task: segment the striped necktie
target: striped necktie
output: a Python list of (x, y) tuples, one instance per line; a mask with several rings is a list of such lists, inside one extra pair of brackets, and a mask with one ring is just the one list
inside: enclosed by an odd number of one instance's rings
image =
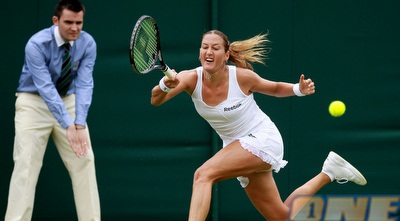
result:
[(70, 44), (68, 43), (66, 43), (61, 46), (65, 49), (63, 57), (62, 64), (61, 74), (58, 80), (57, 81), (56, 86), (57, 90), (60, 95), (61, 96), (65, 96), (67, 92), (72, 81), (71, 74), (71, 57), (69, 52), (70, 48)]

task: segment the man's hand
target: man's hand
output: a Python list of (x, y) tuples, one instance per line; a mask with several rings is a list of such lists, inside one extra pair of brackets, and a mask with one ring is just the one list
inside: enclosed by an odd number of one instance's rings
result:
[(75, 125), (71, 125), (69, 126), (68, 126), (66, 131), (68, 140), (72, 149), (76, 155), (79, 158), (87, 155), (87, 151), (90, 147), (90, 143), (88, 137), (87, 131), (86, 130), (83, 126)]

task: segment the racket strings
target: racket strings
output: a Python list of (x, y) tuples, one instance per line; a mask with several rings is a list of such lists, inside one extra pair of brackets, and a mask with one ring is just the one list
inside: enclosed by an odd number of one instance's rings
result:
[(144, 72), (149, 69), (155, 64), (157, 57), (157, 36), (156, 29), (152, 21), (148, 20), (144, 20), (139, 27), (137, 34), (136, 32), (136, 37), (134, 42), (133, 55), (135, 65), (139, 72)]

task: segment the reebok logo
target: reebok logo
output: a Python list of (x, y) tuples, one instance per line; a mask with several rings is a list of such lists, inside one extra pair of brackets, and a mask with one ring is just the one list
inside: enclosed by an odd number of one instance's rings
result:
[(238, 108), (243, 104), (240, 103), (238, 103), (230, 107), (226, 107), (224, 108), (224, 112), (230, 111), (234, 110)]

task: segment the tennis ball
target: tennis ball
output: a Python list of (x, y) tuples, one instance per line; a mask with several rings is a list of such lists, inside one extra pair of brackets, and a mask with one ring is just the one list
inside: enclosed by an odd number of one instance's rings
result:
[(342, 116), (345, 112), (346, 111), (346, 107), (344, 103), (341, 101), (338, 100), (331, 102), (329, 106), (329, 113), (334, 117), (338, 117)]

